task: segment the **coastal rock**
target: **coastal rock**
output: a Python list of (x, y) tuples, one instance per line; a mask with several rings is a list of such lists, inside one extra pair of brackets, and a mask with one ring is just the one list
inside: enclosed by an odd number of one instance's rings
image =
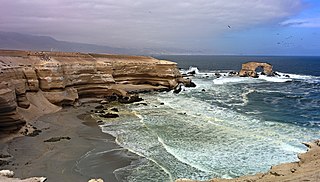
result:
[(119, 112), (118, 108), (111, 108), (110, 110), (115, 112)]
[(114, 113), (108, 113), (104, 114), (101, 114), (100, 117), (107, 118), (115, 118), (119, 117), (119, 115)]
[(72, 138), (68, 137), (53, 137), (49, 139), (44, 141), (45, 142), (57, 142), (63, 140), (69, 140)]
[[(97, 99), (109, 101), (118, 101), (122, 103), (130, 103), (143, 100), (136, 95), (128, 93), (136, 93), (148, 91), (160, 91), (173, 89), (181, 83), (192, 86), (192, 82), (183, 78), (178, 69), (175, 63), (168, 61), (155, 59), (151, 57), (137, 56), (111, 55), (56, 52), (9, 51), (8, 51), (0, 50), (0, 57), (1, 62), (0, 67), (0, 130), (7, 131), (16, 130), (23, 126), (28, 119), (33, 119), (44, 113), (50, 112), (44, 105), (42, 109), (34, 106), (42, 107), (36, 99), (30, 100), (30, 95), (41, 95), (41, 102), (45, 104), (45, 100), (52, 104), (60, 106), (69, 105), (74, 106), (85, 99)], [(58, 109), (52, 109), (51, 112), (55, 111)], [(43, 109), (45, 112), (39, 111)]]
[(44, 177), (34, 177), (25, 179), (13, 178), (14, 176), (14, 172), (9, 170), (0, 170), (0, 181), (5, 182), (42, 182), (46, 181), (46, 178)]
[(242, 68), (238, 74), (239, 76), (244, 77), (254, 77), (254, 78), (258, 77), (256, 70), (259, 68), (261, 68), (263, 69), (262, 74), (265, 75), (270, 76), (274, 76), (274, 73), (272, 69), (272, 65), (268, 63), (251, 62), (247, 62), (247, 63), (242, 64)]
[(87, 182), (104, 182), (103, 179), (99, 178), (100, 179), (91, 179)]
[(182, 90), (182, 85), (184, 84), (180, 84), (174, 89), (173, 93), (177, 94), (181, 92)]

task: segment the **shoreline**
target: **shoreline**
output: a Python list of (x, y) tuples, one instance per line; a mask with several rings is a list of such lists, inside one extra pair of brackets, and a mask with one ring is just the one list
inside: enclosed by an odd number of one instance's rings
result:
[[(128, 166), (135, 160), (139, 160), (140, 156), (130, 152), (116, 144), (114, 137), (106, 133), (103, 133), (96, 120), (91, 117), (92, 111), (99, 103), (86, 103), (78, 107), (66, 107), (55, 113), (45, 115), (29, 123), (41, 130), (40, 134), (34, 137), (26, 136), (21, 136), (15, 137), (14, 134), (6, 138), (1, 138), (1, 149), (3, 155), (8, 154), (12, 156), (9, 164), (1, 166), (1, 169), (8, 169), (15, 172), (15, 176), (22, 179), (34, 176), (42, 176), (46, 177), (48, 182), (53, 181), (73, 181), (86, 182), (91, 179), (100, 178), (106, 181), (117, 181), (115, 174), (112, 173), (117, 169)], [(230, 179), (221, 179), (216, 178), (208, 181), (238, 181), (282, 181), (286, 181), (287, 179), (299, 181), (305, 179), (312, 181), (320, 179), (316, 169), (320, 167), (320, 158), (316, 158), (320, 155), (320, 141), (316, 143), (306, 143), (309, 147), (310, 151), (298, 155), (300, 160), (297, 162), (280, 164), (272, 167), (267, 173), (260, 173), (250, 176), (242, 176), (238, 178)], [(62, 137), (60, 141), (48, 142), (43, 142), (58, 137)], [(177, 179), (176, 182), (191, 182), (197, 180)], [(5, 149), (9, 153), (3, 153)]]
[[(26, 136), (16, 137), (8, 140), (1, 148), (7, 151), (11, 158), (9, 164), (1, 166), (1, 169), (8, 169), (15, 172), (15, 177), (21, 178), (27, 178), (33, 176), (42, 176), (46, 177), (48, 182), (53, 181), (87, 181), (93, 178), (101, 178), (106, 181), (117, 181), (113, 171), (120, 168), (130, 165), (132, 161), (139, 159), (139, 157), (116, 144), (113, 136), (102, 132), (96, 121), (90, 116), (90, 112), (97, 104), (84, 104), (78, 108), (68, 107), (64, 108), (58, 112), (45, 115), (30, 123), (42, 131), (39, 135), (32, 137)], [(61, 137), (61, 141), (49, 142), (43, 142), (56, 137)]]

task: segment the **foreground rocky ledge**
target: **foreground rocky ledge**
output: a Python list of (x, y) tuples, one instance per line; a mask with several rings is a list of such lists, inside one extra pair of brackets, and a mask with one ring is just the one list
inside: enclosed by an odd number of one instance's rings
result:
[(42, 115), (58, 111), (62, 105), (77, 105), (81, 104), (81, 99), (86, 98), (102, 98), (120, 99), (124, 102), (129, 102), (136, 99), (136, 96), (131, 98), (130, 93), (158, 90), (172, 90), (180, 84), (189, 84), (190, 80), (183, 79), (175, 63), (167, 61), (154, 59), (150, 57), (136, 56), (110, 55), (76, 53), (54, 52), (9, 51), (0, 50), (0, 130), (7, 131), (19, 129), (26, 121), (34, 119)]
[[(306, 181), (315, 182), (320, 181), (320, 140), (316, 140), (316, 141), (308, 143), (304, 143), (308, 148), (308, 152), (304, 153), (298, 155), (300, 162), (287, 163), (274, 166), (266, 173), (253, 175), (254, 176), (244, 176), (239, 178), (231, 179), (220, 179), (216, 178), (208, 181), (211, 182), (271, 182), (278, 181), (276, 182), (288, 181), (293, 182), (291, 181), (297, 182)], [(175, 182), (195, 182), (194, 180), (180, 179)]]

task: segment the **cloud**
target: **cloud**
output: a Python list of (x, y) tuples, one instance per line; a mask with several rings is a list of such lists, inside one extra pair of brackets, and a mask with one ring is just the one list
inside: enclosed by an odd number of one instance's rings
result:
[[(49, 35), (53, 36), (59, 39), (82, 42), (94, 43), (125, 47), (152, 47), (169, 46), (194, 47), (203, 46), (202, 40), (212, 39), (220, 35), (226, 31), (234, 31), (267, 24), (277, 24), (300, 11), (303, 6), (302, 0), (267, 0), (269, 1), (255, 0), (229, 1), (223, 0), (136, 0), (93, 0), (89, 1), (85, 0), (0, 0), (1, 5), (0, 10), (0, 30)], [(228, 30), (228, 25), (232, 26), (231, 30)]]
[(296, 27), (313, 28), (319, 28), (320, 26), (320, 17), (316, 17), (318, 18), (309, 18), (295, 19), (291, 19), (281, 22), (280, 25), (292, 27)]

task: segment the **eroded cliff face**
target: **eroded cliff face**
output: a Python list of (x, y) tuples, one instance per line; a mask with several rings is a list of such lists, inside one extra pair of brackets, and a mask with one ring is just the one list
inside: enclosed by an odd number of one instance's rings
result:
[(36, 113), (48, 113), (53, 110), (57, 110), (56, 105), (74, 105), (82, 98), (102, 98), (110, 96), (129, 97), (127, 92), (135, 92), (157, 90), (173, 89), (180, 83), (187, 83), (188, 81), (183, 79), (175, 63), (167, 61), (154, 59), (150, 57), (135, 56), (108, 55), (75, 53), (49, 52), (9, 51), (0, 51), (0, 130), (9, 130), (16, 129), (25, 123), (25, 119), (32, 119), (32, 114), (37, 115)]
[(244, 77), (258, 77), (257, 72), (256, 73), (257, 68), (261, 67), (263, 70), (262, 74), (269, 76), (273, 76), (274, 74), (272, 69), (272, 65), (267, 63), (253, 62), (249, 62), (242, 64), (242, 68), (239, 73), (239, 76)]

